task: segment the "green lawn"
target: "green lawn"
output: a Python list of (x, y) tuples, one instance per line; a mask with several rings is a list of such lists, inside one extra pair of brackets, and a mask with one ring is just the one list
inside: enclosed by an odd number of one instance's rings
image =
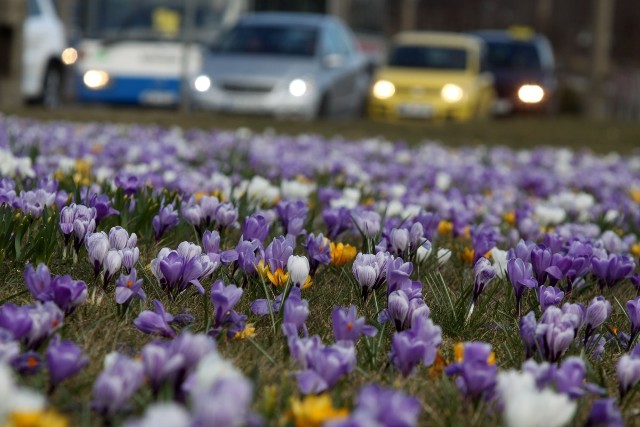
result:
[(504, 118), (480, 122), (458, 123), (420, 123), (416, 122), (390, 123), (375, 122), (364, 118), (344, 120), (336, 119), (311, 122), (286, 120), (263, 117), (220, 115), (201, 111), (186, 113), (173, 110), (123, 108), (90, 106), (86, 107), (74, 106), (51, 111), (34, 108), (27, 108), (4, 113), (47, 120), (106, 121), (125, 123), (155, 123), (166, 126), (231, 129), (246, 127), (256, 131), (272, 128), (278, 133), (293, 134), (308, 133), (319, 134), (329, 138), (340, 136), (350, 139), (357, 139), (380, 136), (392, 141), (405, 141), (409, 143), (417, 143), (427, 140), (438, 141), (451, 146), (461, 146), (481, 144), (508, 146), (514, 148), (531, 148), (543, 145), (562, 146), (574, 149), (588, 148), (595, 152), (606, 153), (613, 151), (628, 153), (640, 147), (640, 123), (626, 122), (594, 122), (574, 116), (564, 116), (552, 118), (535, 116)]

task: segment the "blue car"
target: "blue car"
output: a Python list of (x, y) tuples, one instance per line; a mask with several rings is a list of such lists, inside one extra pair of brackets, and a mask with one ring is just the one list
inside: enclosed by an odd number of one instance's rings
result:
[(503, 115), (515, 112), (555, 112), (557, 103), (556, 99), (557, 81), (553, 51), (551, 45), (546, 37), (527, 28), (518, 27), (507, 30), (479, 30), (471, 33), (485, 40), (487, 51), (487, 67), (494, 75), (494, 82), (497, 98), (494, 110), (496, 114)]

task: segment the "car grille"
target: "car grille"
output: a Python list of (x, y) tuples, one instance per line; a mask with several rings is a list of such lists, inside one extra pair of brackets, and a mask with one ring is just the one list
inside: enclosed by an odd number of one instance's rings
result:
[(248, 84), (244, 83), (236, 83), (226, 82), (221, 85), (221, 87), (224, 91), (238, 93), (258, 93), (262, 94), (270, 92), (273, 88), (273, 85)]
[(430, 87), (414, 85), (412, 86), (396, 86), (396, 93), (400, 95), (404, 95), (418, 97), (426, 97), (439, 96), (441, 87)]

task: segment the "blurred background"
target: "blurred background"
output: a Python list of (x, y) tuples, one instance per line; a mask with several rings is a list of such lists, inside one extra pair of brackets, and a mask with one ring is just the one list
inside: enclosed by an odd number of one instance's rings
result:
[[(517, 2), (505, 0), (187, 0), (176, 3), (166, 0), (0, 0), (0, 111), (10, 111), (25, 104), (43, 104), (49, 108), (76, 106), (90, 103), (102, 105), (119, 104), (191, 108), (190, 90), (206, 61), (202, 56), (221, 34), (249, 12), (278, 11), (309, 12), (338, 17), (355, 35), (357, 50), (368, 58), (371, 76), (386, 60), (391, 38), (400, 31), (428, 31), (466, 32), (483, 29), (508, 29), (514, 26), (525, 27), (548, 38), (555, 56), (557, 112), (595, 119), (640, 121), (640, 50), (636, 47), (640, 36), (640, 11), (635, 0), (532, 0)], [(116, 55), (112, 48), (124, 49), (125, 42), (135, 42), (142, 53), (131, 50), (121, 56), (116, 67), (126, 73), (149, 73), (153, 89), (126, 100), (117, 97), (134, 91), (135, 87), (120, 83), (111, 93), (112, 98), (96, 96), (97, 90), (115, 84), (114, 71), (103, 71), (100, 66)]]

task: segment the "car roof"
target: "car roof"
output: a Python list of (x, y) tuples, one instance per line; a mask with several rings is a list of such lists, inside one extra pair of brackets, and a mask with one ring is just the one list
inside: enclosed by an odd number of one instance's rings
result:
[(323, 26), (330, 22), (335, 22), (336, 20), (332, 17), (328, 15), (310, 13), (290, 12), (256, 12), (243, 15), (239, 21), (239, 24), (283, 24), (292, 25), (315, 26)]
[(452, 47), (463, 47), (469, 49), (479, 49), (483, 41), (474, 35), (449, 32), (423, 31), (412, 31), (410, 32), (403, 32), (394, 36), (393, 41), (396, 44), (438, 45)]

